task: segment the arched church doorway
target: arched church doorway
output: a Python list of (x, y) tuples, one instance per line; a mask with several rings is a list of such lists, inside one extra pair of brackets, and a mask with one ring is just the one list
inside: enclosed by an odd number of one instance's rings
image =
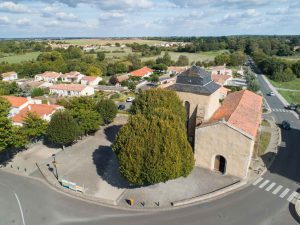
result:
[(186, 126), (187, 132), (189, 135), (189, 125), (190, 111), (190, 103), (187, 101), (185, 101), (185, 105), (186, 115)]
[(226, 170), (226, 161), (225, 157), (221, 156), (222, 155), (218, 155), (215, 157), (214, 166), (214, 170), (223, 174), (225, 174)]

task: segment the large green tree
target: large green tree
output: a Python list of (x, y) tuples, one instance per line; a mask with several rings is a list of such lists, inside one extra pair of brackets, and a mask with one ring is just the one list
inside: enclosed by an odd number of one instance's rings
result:
[(101, 125), (104, 123), (102, 118), (100, 114), (96, 111), (87, 109), (77, 109), (79, 110), (72, 109), (74, 110), (70, 110), (70, 112), (73, 117), (79, 126), (80, 132), (81, 135), (85, 135), (91, 132), (94, 132), (98, 130), (100, 125)]
[(139, 95), (134, 101), (131, 108), (131, 113), (134, 114), (142, 114), (146, 116), (151, 116), (154, 112), (156, 108), (163, 108), (171, 110), (174, 114), (178, 115), (179, 119), (180, 117), (182, 121), (185, 121), (185, 110), (183, 106), (182, 107), (182, 103), (176, 93), (173, 91), (168, 90), (164, 89), (149, 89), (151, 90), (144, 91), (139, 94)]
[(145, 117), (144, 115), (138, 114), (130, 117), (129, 122), (121, 128), (113, 145), (113, 149), (116, 153), (120, 166), (120, 172), (127, 181), (132, 184), (145, 185), (158, 183), (177, 178), (182, 176), (187, 177), (192, 170), (194, 163), (193, 152), (187, 138), (184, 124), (178, 116), (174, 114), (171, 110), (163, 108), (158, 108), (153, 111), (152, 117)]
[(52, 143), (60, 145), (63, 147), (68, 144), (70, 144), (74, 142), (78, 137), (80, 133), (80, 129), (78, 125), (75, 120), (68, 111), (64, 111), (60, 110), (56, 112), (55, 112), (51, 120), (47, 129), (46, 134), (47, 137)]
[(96, 104), (95, 109), (102, 117), (105, 123), (107, 124), (111, 123), (116, 116), (118, 111), (118, 109), (115, 103), (110, 99), (104, 99), (102, 100), (101, 100)]
[(29, 112), (24, 120), (24, 122), (23, 126), (25, 134), (27, 135), (29, 139), (34, 140), (38, 139), (43, 136), (45, 135), (48, 123), (44, 120), (39, 117), (36, 113), (30, 112)]

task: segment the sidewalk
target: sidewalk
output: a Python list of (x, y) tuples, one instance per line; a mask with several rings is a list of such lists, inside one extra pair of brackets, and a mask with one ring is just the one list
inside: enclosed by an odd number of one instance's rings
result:
[(277, 125), (276, 125), (274, 121), (268, 120), (270, 124), (270, 127), (261, 127), (261, 131), (266, 131), (271, 133), (271, 138), (269, 144), (265, 153), (261, 157), (253, 158), (253, 159), (250, 166), (250, 171), (248, 180), (249, 182), (253, 181), (263, 174), (271, 165), (275, 158), (278, 151), (278, 146), (280, 145), (281, 141), (281, 132)]

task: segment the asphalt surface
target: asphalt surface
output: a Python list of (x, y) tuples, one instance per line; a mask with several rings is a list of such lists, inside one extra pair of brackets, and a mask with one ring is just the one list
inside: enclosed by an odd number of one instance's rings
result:
[[(206, 203), (168, 211), (152, 212), (140, 212), (120, 210), (105, 207), (81, 201), (64, 195), (53, 190), (43, 183), (39, 181), (10, 174), (0, 171), (0, 225), (16, 224), (39, 225), (80, 225), (78, 224), (96, 225), (100, 224), (107, 225), (151, 225), (155, 224), (190, 225), (285, 225), (298, 224), (299, 220), (295, 214), (294, 205), (279, 196), (253, 185), (222, 198)], [(273, 112), (270, 116), (274, 117), (279, 124), (283, 120), (291, 121), (292, 130), (282, 130), (282, 146), (273, 164), (268, 172), (263, 175), (263, 179), (275, 183), (289, 189), (289, 194), (293, 191), (297, 191), (299, 188), (300, 175), (299, 171), (300, 161), (300, 123), (291, 112)], [(279, 108), (284, 109), (283, 105), (276, 96), (265, 97), (271, 108)], [(264, 81), (258, 74), (258, 79), (261, 84), (262, 92), (265, 94), (270, 91)]]

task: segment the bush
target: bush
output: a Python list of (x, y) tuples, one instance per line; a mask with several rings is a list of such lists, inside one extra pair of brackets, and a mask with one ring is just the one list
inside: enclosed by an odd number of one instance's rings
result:
[(45, 94), (43, 89), (39, 88), (33, 88), (31, 91), (31, 97), (32, 97), (35, 98), (33, 97), (43, 96)]
[(292, 70), (289, 68), (286, 69), (282, 72), (275, 72), (274, 76), (274, 80), (278, 82), (286, 82), (291, 81), (295, 79), (296, 79), (296, 77)]

